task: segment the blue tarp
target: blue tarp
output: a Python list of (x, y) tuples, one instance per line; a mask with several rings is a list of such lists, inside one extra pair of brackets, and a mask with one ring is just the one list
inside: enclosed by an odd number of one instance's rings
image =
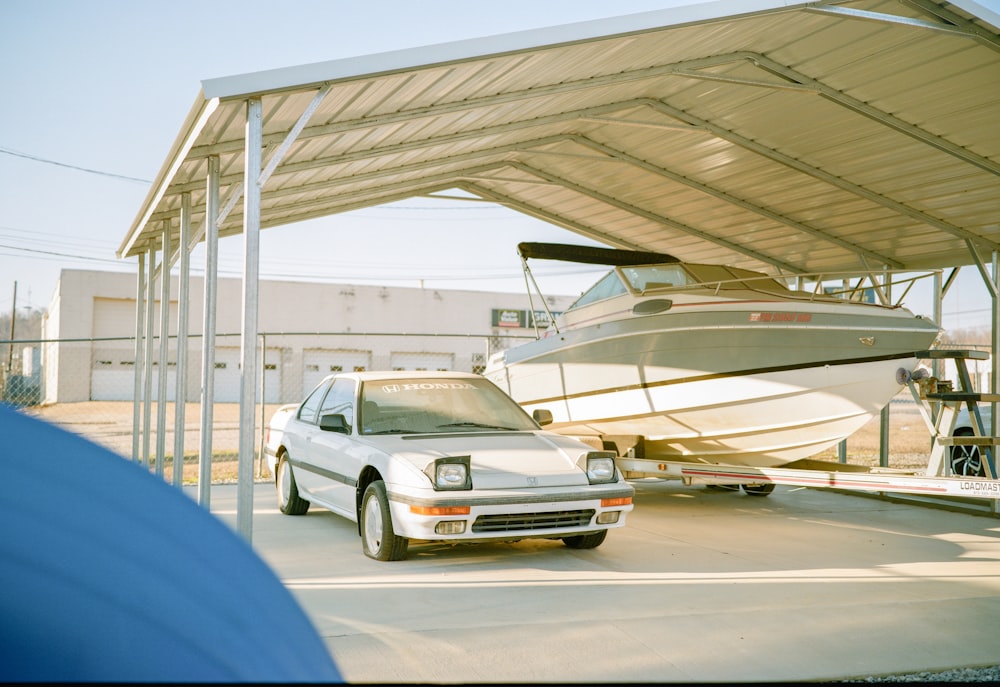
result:
[(0, 404), (0, 429), (4, 482), (0, 495), (0, 681), (91, 682), (342, 682), (341, 676), (319, 634), (289, 591), (243, 538), (188, 497), (139, 466), (79, 436)]

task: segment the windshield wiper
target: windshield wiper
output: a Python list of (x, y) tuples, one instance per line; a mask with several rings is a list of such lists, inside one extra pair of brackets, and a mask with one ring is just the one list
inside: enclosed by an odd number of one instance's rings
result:
[(464, 427), (477, 428), (492, 429), (508, 431), (518, 431), (517, 428), (474, 422), (465, 421), (463, 422), (458, 422), (442, 424), (437, 425), (438, 428), (455, 427)]

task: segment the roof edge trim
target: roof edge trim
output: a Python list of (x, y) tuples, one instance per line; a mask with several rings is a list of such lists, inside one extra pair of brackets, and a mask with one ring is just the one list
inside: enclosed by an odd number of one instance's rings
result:
[(691, 4), (665, 9), (540, 28), (328, 61), (203, 80), (202, 89), (206, 97), (223, 99), (257, 93), (299, 87), (309, 84), (349, 79), (516, 52), (591, 40), (613, 38), (628, 34), (718, 20), (731, 20), (747, 14), (792, 10), (816, 4), (811, 2), (790, 2), (786, 0), (717, 0), (712, 2)]
[(948, 4), (955, 6), (1000, 30), (1000, 8), (995, 0), (988, 5), (984, 2), (980, 2), (976, 0), (948, 0)]
[(174, 176), (213, 112), (218, 108), (218, 98), (206, 98), (201, 93), (186, 117), (179, 136), (175, 140), (168, 154), (144, 200), (138, 213), (117, 252), (117, 258), (128, 257), (139, 252), (135, 250), (135, 244)]

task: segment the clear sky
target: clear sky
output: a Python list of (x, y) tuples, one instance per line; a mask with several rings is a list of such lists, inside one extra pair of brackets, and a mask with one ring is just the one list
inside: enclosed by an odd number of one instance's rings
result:
[[(114, 256), (200, 89), (202, 80), (270, 69), (692, 4), (693, 0), (515, 0), (489, 3), (466, 0), (267, 0), (0, 0), (0, 312), (9, 312), (17, 283), (17, 309), (48, 307), (61, 269), (92, 269), (136, 273), (136, 259), (120, 260)], [(261, 278), (525, 292), (516, 246), (519, 241), (589, 242), (574, 234), (494, 205), (416, 199), (261, 232)], [(989, 323), (989, 311), (979, 274), (968, 266), (945, 302), (945, 326), (966, 327)], [(547, 293), (576, 294), (596, 280), (603, 268), (568, 266), (537, 276)], [(235, 236), (220, 242), (220, 275), (240, 276), (242, 240)], [(191, 265), (197, 272), (203, 266), (195, 256)]]

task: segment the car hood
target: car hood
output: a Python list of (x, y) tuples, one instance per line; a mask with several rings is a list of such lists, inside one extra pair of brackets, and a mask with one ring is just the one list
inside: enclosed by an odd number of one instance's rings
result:
[(460, 432), (447, 434), (380, 437), (378, 444), (380, 449), (392, 453), (396, 458), (407, 461), (422, 472), (437, 458), (469, 455), (474, 489), (505, 489), (588, 485), (585, 470), (579, 467), (578, 460), (591, 449), (586, 445), (561, 437), (549, 437), (542, 433), (522, 432)]

